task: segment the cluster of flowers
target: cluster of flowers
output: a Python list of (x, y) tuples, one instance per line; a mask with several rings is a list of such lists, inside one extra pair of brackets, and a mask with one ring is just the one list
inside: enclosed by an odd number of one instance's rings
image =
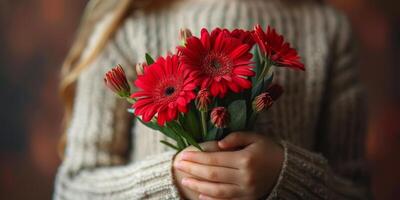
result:
[(119, 65), (106, 73), (104, 79), (107, 86), (121, 97), (127, 99), (132, 105), (131, 111), (142, 122), (150, 128), (158, 130), (174, 140), (176, 144), (163, 141), (161, 142), (180, 151), (191, 144), (199, 148), (198, 143), (211, 140), (218, 140), (233, 131), (250, 129), (256, 120), (257, 114), (269, 108), (279, 98), (283, 91), (279, 85), (272, 84), (273, 74), (272, 66), (304, 70), (304, 65), (300, 62), (300, 58), (296, 50), (289, 45), (275, 30), (269, 27), (264, 31), (258, 24), (252, 31), (237, 29), (231, 31), (226, 29), (216, 28), (210, 32), (206, 29), (202, 29), (200, 37), (193, 36), (190, 30), (182, 29), (179, 35), (182, 44), (177, 47), (177, 53), (154, 59), (146, 53), (146, 63), (139, 63), (136, 67), (137, 77), (134, 83), (137, 90), (132, 93), (123, 69)]

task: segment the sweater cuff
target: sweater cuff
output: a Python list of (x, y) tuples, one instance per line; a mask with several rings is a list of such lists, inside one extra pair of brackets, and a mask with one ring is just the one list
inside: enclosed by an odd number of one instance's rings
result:
[(148, 166), (147, 167), (146, 171), (152, 172), (152, 176), (144, 182), (146, 188), (145, 193), (147, 193), (148, 197), (159, 197), (159, 199), (181, 199), (177, 188), (175, 185), (174, 177), (173, 173), (172, 168), (173, 157), (175, 156), (175, 152), (169, 152), (160, 155), (159, 158), (158, 163), (155, 163)]
[(125, 166), (105, 167), (101, 167), (94, 169), (88, 169), (82, 170), (75, 174), (70, 171), (66, 162), (60, 169), (57, 178), (54, 199), (104, 199), (105, 196), (108, 199), (180, 199), (178, 191), (173, 182), (172, 165), (172, 159), (176, 152), (167, 152), (159, 154), (133, 164)]
[(277, 182), (267, 199), (267, 200), (282, 199), (292, 200), (293, 199), (328, 199), (328, 191), (325, 185), (326, 170), (328, 165), (326, 159), (320, 155), (313, 153), (289, 143), (283, 140), (281, 143), (284, 149), (284, 160), (282, 169)]

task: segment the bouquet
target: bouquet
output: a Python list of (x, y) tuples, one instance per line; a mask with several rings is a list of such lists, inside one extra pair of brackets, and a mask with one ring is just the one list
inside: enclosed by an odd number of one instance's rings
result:
[(105, 84), (119, 96), (126, 99), (133, 106), (128, 111), (134, 114), (141, 123), (164, 134), (175, 142), (160, 141), (164, 144), (179, 151), (191, 145), (201, 149), (199, 143), (207, 141), (220, 140), (232, 131), (250, 130), (253, 126), (258, 114), (270, 108), (283, 92), (281, 85), (272, 83), (274, 75), (273, 67), (284, 67), (293, 69), (304, 70), (304, 67), (296, 50), (274, 29), (269, 27), (264, 31), (260, 25), (256, 25), (253, 30), (236, 29), (231, 31), (226, 29), (216, 28), (210, 32), (206, 29), (202, 29), (199, 37), (193, 36), (190, 30), (182, 29), (179, 34), (181, 43), (176, 49), (175, 53), (169, 53), (166, 57), (161, 56), (154, 60), (151, 55), (146, 54), (145, 63), (136, 64), (137, 77), (134, 83), (136, 90), (132, 93), (123, 69), (120, 64), (105, 74)]

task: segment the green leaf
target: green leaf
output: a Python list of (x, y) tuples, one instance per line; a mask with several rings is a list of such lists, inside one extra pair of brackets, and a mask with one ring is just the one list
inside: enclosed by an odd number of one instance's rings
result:
[(218, 141), (224, 138), (229, 132), (228, 133), (228, 129), (218, 129), (216, 137), (215, 141), (216, 140)]
[(252, 80), (252, 84), (253, 86), (251, 90), (251, 99), (252, 99), (259, 94), (260, 94), (263, 88), (263, 86), (262, 81), (258, 81), (264, 68), (265, 68), (265, 62), (264, 62), (258, 46), (257, 45), (254, 51), (254, 58), (256, 65), (254, 68), (254, 72), (257, 74), (250, 80)]
[(154, 58), (153, 60), (152, 56), (147, 53), (146, 52), (145, 56), (147, 64), (148, 65), (150, 65), (154, 63)]
[(161, 140), (160, 142), (165, 145), (178, 151), (183, 150), (178, 147), (164, 140)]
[(181, 124), (182, 125), (184, 130), (192, 134), (193, 136), (196, 140), (200, 140), (202, 137), (200, 124), (200, 120), (196, 113), (196, 110), (194, 109), (189, 109), (189, 111), (183, 115), (181, 115), (179, 119)]
[(160, 126), (156, 123), (152, 121), (148, 122), (144, 122), (140, 117), (136, 117), (140, 122), (149, 128), (153, 129), (154, 130), (160, 130)]
[(183, 137), (187, 140), (188, 143), (194, 146), (200, 150), (201, 151), (203, 151), (199, 144), (198, 144), (190, 134), (183, 130), (182, 129), (182, 133), (181, 131)]
[(160, 131), (161, 133), (177, 142), (178, 149), (183, 149), (188, 146), (180, 135), (175, 132), (174, 130), (169, 128), (165, 126), (160, 126), (155, 122), (152, 121), (148, 122), (144, 122), (141, 118), (137, 117), (136, 117), (140, 122), (149, 128), (155, 130)]
[[(254, 51), (254, 59), (256, 66), (254, 69), (254, 70), (257, 75), (259, 74), (261, 70), (260, 69), (263, 65), (262, 60), (261, 56), (260, 58), (259, 48), (257, 45)], [(254, 76), (254, 78), (259, 78), (256, 76)]]
[(252, 76), (252, 81), (253, 85), (255, 84), (259, 77), (261, 72), (264, 67), (264, 63), (265, 64), (259, 48), (257, 44), (255, 49), (254, 47), (253, 59), (254, 57), (255, 67), (253, 69), (256, 74), (253, 78)]
[(246, 130), (252, 130), (254, 129), (254, 125), (257, 119), (258, 114), (256, 112), (252, 111), (249, 113), (248, 120), (248, 121), (246, 125)]
[(214, 127), (210, 129), (209, 128), (207, 135), (205, 139), (205, 141), (215, 141), (217, 138), (218, 128)]
[(245, 128), (246, 122), (247, 111), (246, 105), (246, 101), (244, 100), (237, 100), (233, 102), (228, 106), (228, 110), (230, 114), (231, 120), (229, 126), (232, 132), (233, 131), (243, 130)]
[(263, 83), (261, 80), (258, 84), (254, 85), (253, 86), (251, 93), (251, 99), (253, 99), (261, 93), (263, 89)]
[(194, 146), (200, 150), (202, 151), (201, 147), (199, 145), (195, 140), (192, 135), (185, 131), (179, 124), (174, 121), (170, 122), (165, 125), (172, 130), (177, 134), (183, 137), (189, 144)]
[(213, 124), (209, 121), (208, 126), (208, 134), (206, 138), (205, 137), (205, 141), (216, 141), (220, 140), (229, 133), (231, 132), (230, 128), (218, 128)]
[(253, 99), (260, 94), (266, 90), (272, 82), (274, 77), (274, 73), (271, 73), (271, 75), (264, 78), (264, 80), (259, 82), (259, 84), (255, 85), (252, 89), (251, 96), (252, 98), (250, 99)]
[(160, 127), (160, 131), (165, 135), (171, 138), (176, 141), (179, 148), (184, 148), (188, 146), (185, 142), (181, 135), (174, 130), (170, 128), (166, 125), (162, 127)]
[(274, 73), (272, 72), (270, 76), (266, 77), (265, 77), (263, 82), (265, 83), (263, 84), (265, 89), (267, 89), (270, 85), (272, 82), (274, 77)]

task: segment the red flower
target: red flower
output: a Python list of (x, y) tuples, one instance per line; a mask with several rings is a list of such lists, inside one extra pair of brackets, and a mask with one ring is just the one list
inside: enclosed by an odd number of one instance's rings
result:
[(208, 109), (208, 105), (211, 104), (211, 96), (208, 90), (206, 89), (201, 89), (198, 93), (196, 98), (197, 102), (196, 107), (201, 111), (207, 111)]
[(119, 96), (122, 97), (128, 97), (130, 94), (130, 87), (127, 80), (125, 73), (121, 65), (117, 65), (105, 74), (104, 79), (105, 85), (109, 88)]
[(155, 63), (145, 68), (143, 75), (139, 75), (135, 83), (136, 86), (141, 89), (131, 95), (132, 98), (136, 98), (137, 102), (132, 106), (135, 110), (135, 115), (139, 116), (141, 115), (144, 122), (149, 122), (157, 113), (157, 121), (160, 126), (164, 125), (166, 122), (171, 121), (177, 118), (179, 112), (187, 112), (187, 106), (196, 96), (193, 90), (196, 88), (196, 81), (194, 73), (182, 67), (177, 56), (173, 55), (165, 58), (159, 57)]
[(231, 36), (240, 40), (244, 43), (249, 45), (252, 48), (255, 43), (255, 42), (252, 36), (252, 32), (255, 32), (253, 31), (248, 31), (240, 29), (234, 29), (230, 34)]
[(230, 115), (228, 111), (225, 107), (217, 107), (213, 109), (210, 115), (211, 121), (215, 126), (215, 127), (219, 128), (223, 128), (227, 127), (230, 121)]
[(251, 83), (247, 78), (247, 77), (256, 75), (252, 70), (251, 61), (252, 55), (250, 52), (250, 46), (241, 42), (240, 40), (232, 37), (225, 31), (221, 31), (221, 29), (216, 29), (210, 34), (206, 29), (202, 29), (200, 39), (196, 37), (191, 37), (187, 39), (186, 47), (178, 47), (181, 56), (181, 60), (184, 66), (198, 73), (201, 86), (201, 88), (209, 88), (212, 95), (215, 96), (224, 97), (228, 89), (229, 89), (237, 93), (244, 89), (251, 88)]
[(263, 30), (260, 25), (256, 25), (254, 29), (253, 37), (256, 42), (260, 48), (261, 52), (271, 61), (276, 65), (279, 66), (287, 67), (295, 69), (305, 70), (304, 65), (300, 61), (300, 57), (295, 49), (291, 47), (289, 43), (285, 42), (283, 36), (278, 34), (275, 29), (268, 26), (266, 34)]
[(244, 44), (246, 44), (250, 46), (251, 49), (254, 46), (255, 42), (253, 37), (252, 34), (255, 31), (249, 31), (241, 29), (235, 29), (232, 31), (227, 30), (229, 29), (224, 29), (216, 28), (212, 31), (211, 36), (211, 37), (215, 37), (222, 32), (227, 36), (229, 36), (238, 39)]

